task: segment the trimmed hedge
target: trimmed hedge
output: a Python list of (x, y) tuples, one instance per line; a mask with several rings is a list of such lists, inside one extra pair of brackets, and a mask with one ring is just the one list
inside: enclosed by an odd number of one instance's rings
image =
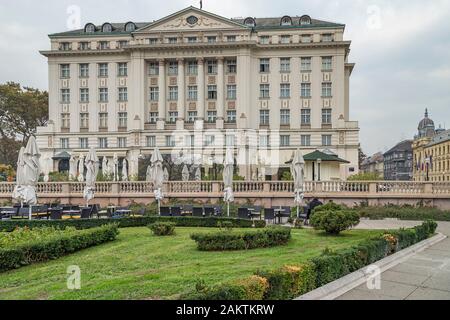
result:
[(419, 221), (423, 221), (431, 219), (435, 221), (450, 221), (450, 211), (445, 211), (435, 208), (423, 207), (401, 206), (386, 206), (384, 207), (359, 207), (352, 210), (356, 211), (362, 218), (367, 218), (373, 220), (378, 220), (388, 218), (396, 218), (402, 220)]
[(151, 224), (147, 227), (152, 231), (154, 235), (159, 236), (167, 236), (174, 235), (175, 231), (175, 223), (169, 222), (157, 222), (153, 224)]
[[(435, 234), (437, 224), (433, 221), (426, 221), (420, 226), (410, 229), (404, 229), (387, 233), (379, 237), (365, 241), (351, 248), (334, 251), (326, 250), (321, 256), (313, 258), (306, 263), (298, 266), (286, 266), (276, 270), (255, 272), (260, 284), (259, 289), (252, 297), (258, 300), (283, 300), (295, 298), (338, 279), (344, 276), (374, 263), (395, 252), (426, 239)], [(248, 282), (231, 281), (208, 288), (203, 287), (186, 295), (182, 299), (191, 300), (250, 300), (248, 294)], [(392, 239), (396, 244), (392, 251), (391, 243)], [(261, 299), (261, 290), (265, 288)], [(265, 279), (268, 286), (263, 285)]]
[(197, 242), (198, 249), (202, 251), (216, 251), (239, 250), (244, 250), (277, 246), (287, 244), (291, 237), (291, 229), (282, 227), (270, 227), (262, 230), (245, 232), (221, 232), (205, 234), (197, 233), (191, 235), (191, 239)]
[(254, 221), (241, 219), (229, 218), (207, 217), (209, 218), (195, 217), (170, 217), (148, 216), (142, 217), (130, 217), (118, 219), (84, 219), (62, 220), (12, 220), (0, 221), (0, 232), (10, 232), (19, 227), (39, 228), (40, 227), (54, 227), (59, 228), (74, 227), (79, 230), (93, 228), (113, 223), (117, 223), (119, 228), (136, 227), (145, 227), (156, 222), (173, 222), (179, 227), (204, 227), (213, 228), (218, 227), (220, 223), (229, 222), (232, 227), (239, 228), (251, 228), (254, 226), (257, 228), (264, 228), (266, 224), (263, 220)]
[(36, 240), (31, 242), (9, 247), (4, 247), (0, 248), (0, 272), (18, 268), (35, 263), (55, 259), (68, 254), (90, 247), (115, 240), (118, 234), (118, 229), (116, 223), (86, 230), (79, 230), (65, 234), (55, 236), (45, 240)]

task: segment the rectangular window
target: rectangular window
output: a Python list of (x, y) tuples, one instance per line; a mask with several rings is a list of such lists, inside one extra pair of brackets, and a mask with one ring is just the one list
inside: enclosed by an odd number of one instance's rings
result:
[(159, 75), (159, 64), (156, 62), (150, 62), (148, 66), (148, 74), (152, 76)]
[(289, 44), (291, 41), (291, 36), (289, 35), (282, 35), (280, 38), (280, 43), (283, 44)]
[(309, 109), (301, 109), (301, 125), (310, 125), (311, 123), (311, 110)]
[(301, 146), (311, 146), (311, 136), (309, 135), (301, 135)]
[(71, 43), (67, 42), (62, 42), (59, 47), (61, 51), (70, 51), (71, 49)]
[(270, 72), (270, 59), (268, 58), (263, 58), (261, 59), (260, 60), (260, 73), (266, 73)]
[(197, 111), (189, 111), (188, 114), (188, 119), (187, 119), (189, 123), (194, 123), (197, 119)]
[(81, 88), (80, 91), (80, 102), (83, 103), (88, 103), (89, 101), (89, 89), (87, 88)]
[(108, 102), (108, 88), (99, 88), (99, 102)]
[(69, 149), (69, 139), (67, 138), (60, 138), (60, 148), (63, 149)]
[(127, 146), (127, 138), (125, 137), (119, 137), (118, 136), (117, 141), (118, 148), (126, 148)]
[(332, 70), (332, 57), (322, 57), (322, 69), (325, 70)]
[(126, 63), (118, 63), (118, 76), (120, 77), (124, 77), (128, 76), (128, 64)]
[(174, 111), (170, 111), (172, 112), (169, 112), (169, 116), (168, 123), (175, 124), (177, 119), (178, 119), (178, 112)]
[(215, 111), (207, 111), (207, 122), (210, 123), (215, 123), (217, 119), (217, 112)]
[(207, 42), (210, 43), (216, 43), (217, 41), (217, 37), (215, 36), (208, 36), (207, 38)]
[(194, 147), (195, 143), (195, 136), (193, 135), (188, 135), (186, 136), (185, 137), (185, 147)]
[(122, 88), (118, 88), (118, 96), (119, 102), (124, 102), (128, 101), (128, 94), (127, 87), (120, 87)]
[(288, 109), (283, 109), (281, 110), (280, 111), (280, 124), (283, 125), (290, 125), (290, 110)]
[(70, 114), (68, 113), (62, 113), (61, 116), (61, 128), (65, 129), (69, 129), (70, 127)]
[(149, 38), (148, 41), (150, 45), (154, 45), (158, 44), (158, 38)]
[(290, 72), (290, 58), (280, 58), (280, 72)]
[(236, 100), (237, 96), (237, 89), (236, 85), (227, 85), (227, 99), (232, 100)]
[(105, 129), (108, 128), (108, 113), (99, 113), (99, 128)]
[(147, 136), (146, 139), (146, 146), (149, 147), (156, 147), (156, 136)]
[(65, 103), (66, 104), (70, 103), (70, 89), (61, 89), (61, 103)]
[(169, 38), (168, 39), (168, 43), (171, 44), (176, 44), (178, 40), (176, 37), (171, 37)]
[(270, 85), (268, 84), (260, 84), (260, 98), (265, 99), (271, 98), (270, 97)]
[(311, 66), (312, 58), (310, 57), (302, 57), (301, 60), (301, 71), (311, 71)]
[(260, 110), (260, 125), (269, 125), (269, 119), (270, 115), (269, 110)]
[(85, 78), (89, 77), (89, 64), (80, 64), (79, 67), (79, 75), (81, 78)]
[(281, 84), (280, 87), (280, 97), (283, 98), (290, 98), (290, 84)]
[(260, 44), (269, 44), (270, 42), (270, 37), (268, 36), (260, 36), (259, 39), (260, 40)]
[(190, 75), (197, 75), (198, 73), (198, 65), (197, 61), (188, 61), (187, 66), (187, 74)]
[(89, 149), (88, 138), (79, 138), (79, 148), (82, 149)]
[(80, 113), (80, 129), (88, 129), (89, 127), (89, 113)]
[(149, 94), (149, 100), (153, 102), (159, 101), (159, 87), (150, 87)]
[(311, 96), (311, 84), (309, 83), (302, 83), (301, 86), (301, 97), (304, 98), (310, 98)]
[(171, 135), (170, 136), (166, 136), (165, 138), (166, 142), (166, 147), (175, 147), (175, 137)]
[(235, 42), (236, 40), (236, 36), (234, 35), (230, 36), (227, 36), (226, 38), (228, 43), (229, 42)]
[(127, 46), (129, 45), (129, 41), (123, 40), (119, 41), (117, 43), (117, 48), (122, 49)]
[(187, 40), (188, 43), (196, 43), (197, 41), (197, 37), (188, 37)]
[(108, 50), (109, 48), (109, 42), (107, 41), (100, 41), (99, 44), (99, 50)]
[(330, 109), (322, 109), (322, 124), (331, 124), (332, 122), (332, 110)]
[(211, 100), (216, 100), (217, 98), (217, 86), (215, 85), (208, 85), (207, 89), (208, 91), (208, 99)]
[(60, 78), (70, 78), (70, 64), (61, 64), (60, 67)]
[(177, 101), (178, 99), (178, 87), (176, 86), (169, 86), (169, 100), (172, 101)]
[(178, 75), (178, 62), (176, 61), (170, 61), (168, 67), (168, 75)]
[(205, 146), (211, 146), (215, 144), (215, 136), (213, 135), (206, 135), (205, 138)]
[(217, 74), (217, 61), (215, 60), (208, 60), (207, 63), (207, 72), (209, 75), (213, 75)]
[(237, 63), (236, 59), (229, 59), (231, 60), (226, 60), (226, 68), (227, 73), (232, 74), (238, 73), (237, 72)]
[(322, 145), (325, 146), (331, 146), (332, 144), (332, 136), (330, 135), (322, 135)]
[(98, 138), (98, 145), (100, 149), (107, 149), (108, 147), (108, 138), (104, 137), (100, 138)]
[(127, 112), (119, 112), (118, 115), (118, 127), (121, 128), (126, 128), (127, 126)]
[(188, 100), (191, 101), (196, 101), (198, 97), (198, 93), (197, 86), (188, 86)]
[(282, 147), (286, 147), (290, 146), (290, 136), (288, 135), (281, 135), (280, 138), (280, 146)]
[(236, 136), (231, 134), (225, 136), (225, 143), (227, 147), (232, 147), (236, 146)]
[(234, 110), (231, 110), (227, 111), (227, 123), (236, 123), (236, 111)]
[(108, 64), (106, 63), (101, 63), (97, 66), (99, 66), (99, 77), (108, 77)]
[(302, 35), (301, 40), (302, 43), (311, 43), (312, 41), (311, 35)]
[(330, 82), (326, 82), (322, 83), (322, 97), (332, 97), (332, 83)]
[(149, 123), (152, 124), (156, 124), (158, 120), (159, 114), (158, 112), (150, 112), (149, 117)]
[(333, 35), (331, 34), (323, 34), (322, 37), (322, 41), (325, 42), (332, 42), (333, 40)]
[(269, 147), (270, 145), (270, 136), (268, 135), (260, 135), (259, 138), (259, 146), (262, 147)]

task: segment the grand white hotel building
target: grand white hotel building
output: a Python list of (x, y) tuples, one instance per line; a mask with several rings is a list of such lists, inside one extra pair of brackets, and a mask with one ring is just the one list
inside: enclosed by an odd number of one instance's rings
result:
[[(99, 157), (128, 157), (130, 175), (137, 174), (139, 158), (148, 157), (156, 146), (164, 154), (195, 155), (195, 161), (205, 166), (220, 162), (226, 146), (234, 146), (241, 175), (247, 178), (255, 174), (247, 163), (254, 161), (265, 176), (275, 175), (279, 167), (285, 167), (298, 147), (306, 154), (319, 150), (334, 154), (349, 163), (339, 164), (338, 169), (323, 173), (322, 179), (343, 179), (358, 171), (359, 124), (349, 120), (349, 79), (355, 64), (348, 62), (351, 42), (344, 40), (345, 25), (316, 20), (306, 15), (271, 18), (245, 18), (229, 19), (192, 7), (150, 23), (105, 23), (101, 25), (87, 24), (84, 29), (49, 35), (52, 49), (40, 52), (49, 59), (49, 125), (38, 129), (37, 139), (44, 158), (52, 163), (46, 170), (57, 171), (67, 166), (67, 155), (87, 154), (89, 147), (95, 147)], [(318, 176), (308, 172), (310, 179)]]

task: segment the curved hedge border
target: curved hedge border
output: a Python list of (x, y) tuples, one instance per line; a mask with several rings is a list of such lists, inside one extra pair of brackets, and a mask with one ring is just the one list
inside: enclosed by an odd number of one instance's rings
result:
[(244, 250), (277, 246), (287, 244), (291, 237), (291, 229), (282, 227), (270, 227), (265, 229), (257, 231), (239, 232), (221, 232), (205, 234), (197, 233), (191, 235), (191, 239), (196, 241), (199, 251), (215, 251), (238, 250)]
[(27, 227), (31, 228), (48, 227), (57, 227), (61, 228), (70, 227), (74, 227), (79, 230), (92, 228), (113, 223), (117, 223), (119, 228), (136, 227), (144, 227), (157, 222), (173, 222), (179, 227), (208, 227), (212, 228), (217, 227), (219, 223), (227, 222), (231, 223), (231, 227), (238, 228), (250, 228), (254, 226), (257, 228), (264, 228), (266, 224), (265, 221), (261, 220), (254, 221), (231, 218), (224, 218), (210, 217), (206, 218), (198, 217), (170, 217), (148, 216), (142, 217), (130, 217), (118, 219), (84, 219), (62, 220), (8, 220), (0, 222), (0, 232), (11, 232), (17, 227)]
[[(351, 248), (332, 252), (326, 251), (321, 256), (314, 258), (303, 264), (288, 266), (269, 271), (258, 271), (252, 277), (208, 287), (200, 287), (194, 292), (189, 293), (181, 298), (188, 300), (286, 300), (295, 298), (360, 269), (384, 258), (389, 255), (426, 239), (435, 234), (437, 224), (433, 221), (427, 221), (420, 226), (410, 229), (403, 229), (395, 231), (389, 231), (383, 235), (363, 242)], [(263, 295), (260, 290), (264, 290)]]
[(378, 220), (388, 218), (394, 218), (402, 220), (419, 221), (423, 221), (431, 219), (437, 221), (450, 221), (450, 211), (446, 211), (436, 208), (420, 207), (418, 208), (406, 206), (387, 206), (383, 207), (379, 206), (380, 207), (360, 207), (353, 209), (363, 218), (367, 218), (373, 220)]
[(115, 240), (118, 234), (118, 229), (116, 224), (111, 224), (87, 230), (79, 230), (75, 232), (53, 237), (47, 240), (36, 241), (11, 247), (0, 248), (0, 272), (18, 268), (35, 263), (55, 259), (68, 254), (90, 247)]

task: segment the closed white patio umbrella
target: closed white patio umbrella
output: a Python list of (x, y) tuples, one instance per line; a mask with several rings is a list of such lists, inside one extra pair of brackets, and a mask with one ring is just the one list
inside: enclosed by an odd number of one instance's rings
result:
[(128, 161), (124, 158), (122, 162), (122, 181), (128, 181), (128, 170), (127, 165), (128, 167)]
[(305, 161), (299, 148), (298, 150), (295, 151), (293, 161), (291, 167), (291, 173), (294, 180), (294, 201), (297, 206), (297, 217), (299, 217), (299, 206), (303, 205), (304, 193), (304, 186), (303, 188), (305, 177), (304, 179)]
[(113, 156), (111, 168), (112, 168), (113, 180), (114, 181), (119, 181), (118, 170), (118, 168), (119, 162), (117, 153), (116, 152)]
[(198, 167), (195, 173), (195, 181), (201, 181), (201, 171), (200, 167)]
[(152, 170), (153, 170), (151, 165), (150, 164), (147, 168), (146, 175), (146, 180), (147, 182), (151, 182), (153, 180), (152, 175)]
[(110, 173), (109, 172), (109, 167), (108, 160), (106, 156), (104, 156), (102, 160), (102, 173), (104, 177), (104, 178), (108, 177)]
[(187, 166), (188, 165), (184, 165), (182, 172), (182, 181), (185, 182), (189, 181), (189, 177), (190, 175), (189, 170)]
[(73, 155), (71, 155), (71, 157), (69, 161), (69, 180), (71, 181), (75, 181), (77, 178), (77, 164), (76, 157)]
[(160, 216), (160, 202), (164, 197), (163, 192), (164, 174), (163, 163), (163, 159), (161, 154), (158, 148), (155, 148), (154, 152), (153, 152), (151, 160), (153, 172), (152, 173), (153, 182), (155, 199), (158, 201), (158, 213)]
[(80, 182), (84, 182), (84, 166), (85, 168), (84, 161), (84, 156), (82, 154), (79, 156), (78, 169), (78, 181)]
[(223, 174), (224, 190), (224, 200), (227, 204), (227, 212), (228, 216), (230, 216), (229, 207), (230, 202), (234, 202), (233, 185), (234, 163), (233, 150), (229, 148), (226, 151), (226, 153), (224, 161), (224, 170)]
[(84, 198), (86, 201), (88, 206), (90, 200), (94, 199), (95, 189), (95, 185), (97, 177), (99, 170), (99, 160), (97, 156), (94, 148), (91, 148), (85, 160), (87, 172), (86, 175), (86, 186), (84, 190)]

